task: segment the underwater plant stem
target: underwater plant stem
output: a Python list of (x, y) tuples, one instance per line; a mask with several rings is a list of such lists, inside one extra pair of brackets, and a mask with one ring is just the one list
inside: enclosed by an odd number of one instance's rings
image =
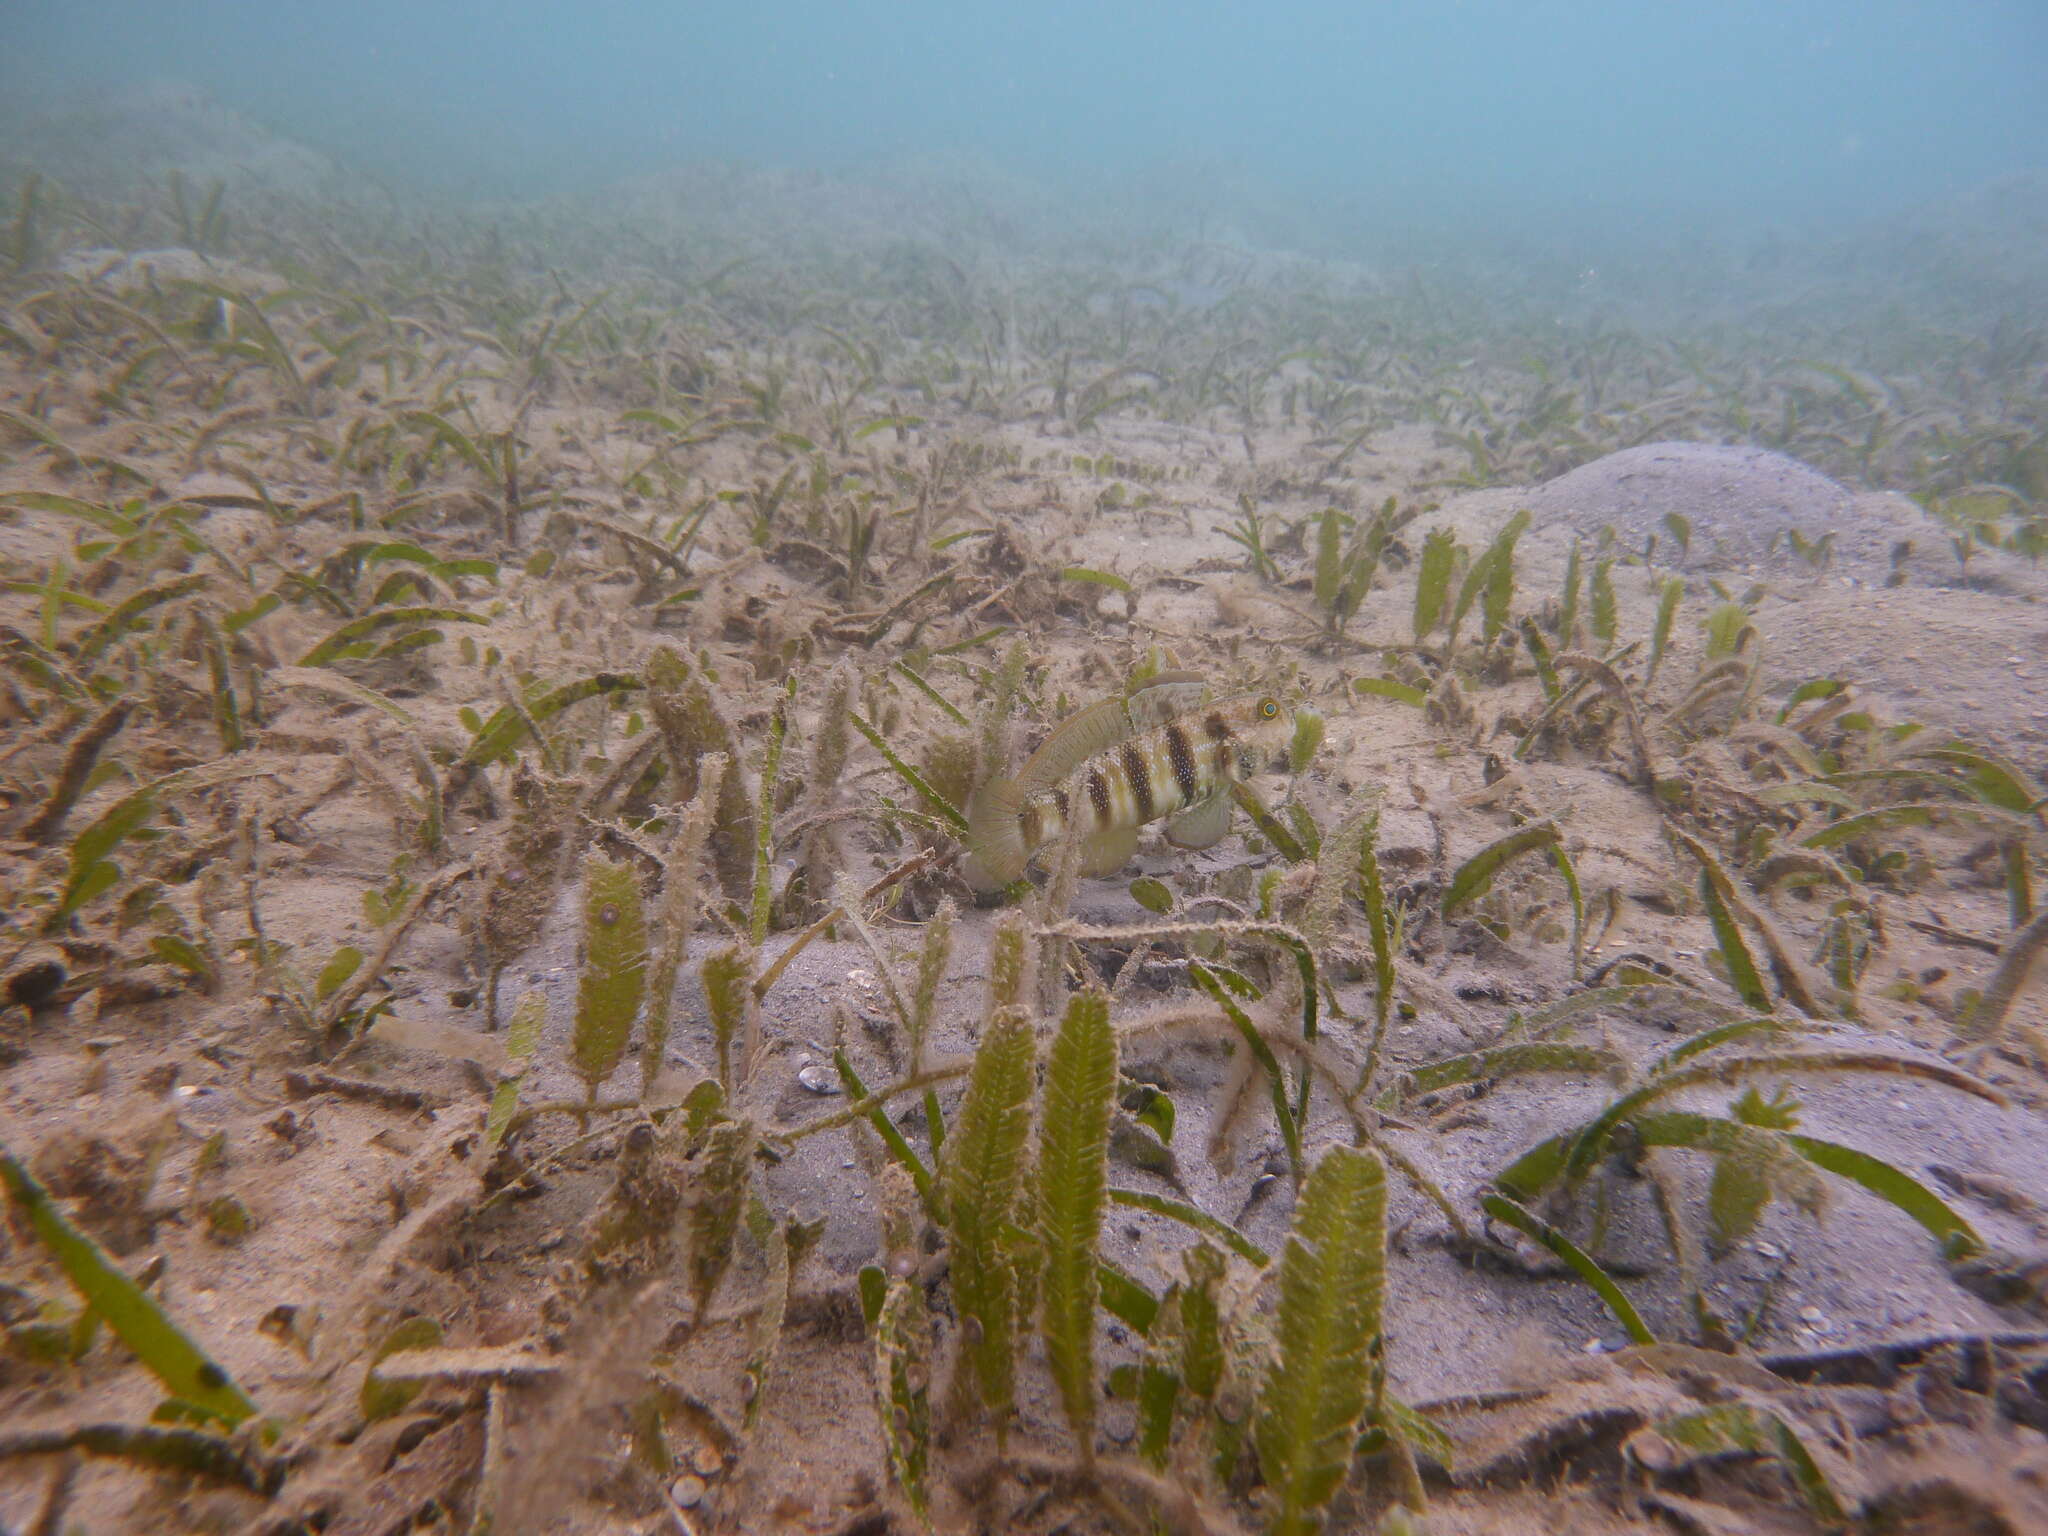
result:
[(855, 1100), (845, 1109), (790, 1130), (773, 1133), (775, 1139), (789, 1144), (816, 1134), (867, 1119), (875, 1109), (898, 1097), (965, 1076), (971, 1071), (971, 1062), (963, 1061), (941, 1067), (934, 1067), (881, 1088), (873, 1089)]
[(786, 696), (771, 715), (760, 778), (755, 820), (754, 876), (749, 929), (751, 942), (757, 949), (765, 940), (772, 921), (774, 901), (772, 878), (773, 820), (776, 792), (787, 729), (788, 700)]
[(52, 842), (79, 798), (104, 747), (123, 726), (134, 706), (132, 701), (122, 700), (109, 706), (87, 726), (71, 744), (56, 783), (38, 813), (21, 831), (22, 839), (41, 846)]
[[(801, 950), (836, 924), (847, 919), (844, 908), (834, 907), (797, 936), (753, 983), (756, 1000), (763, 999), (787, 966)], [(870, 900), (894, 885), (925, 868), (941, 861), (942, 856), (933, 850), (924, 850), (886, 873), (862, 892), (863, 899)], [(949, 863), (952, 856), (948, 854), (944, 859)]]
[[(464, 863), (439, 872), (420, 886), (397, 919), (387, 925), (377, 950), (350, 978), (327, 999), (317, 1022), (322, 1033), (346, 1016), (360, 999), (382, 976), (398, 946), (431, 901), (452, 885), (474, 873), (474, 864)], [(350, 1045), (350, 1049), (366, 1036), (359, 1035)]]
[(1968, 1032), (1980, 1038), (1996, 1035), (2035, 963), (2048, 947), (2048, 906), (2008, 939), (2001, 960), (1990, 981), (1964, 1022)]

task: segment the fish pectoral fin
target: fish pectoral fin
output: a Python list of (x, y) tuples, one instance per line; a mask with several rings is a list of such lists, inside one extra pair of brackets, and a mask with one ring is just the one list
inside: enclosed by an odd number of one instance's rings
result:
[(1110, 828), (1088, 839), (1080, 851), (1080, 870), (1089, 877), (1101, 877), (1115, 872), (1128, 862), (1135, 851), (1139, 835), (1136, 826)]
[(1233, 805), (1232, 797), (1227, 789), (1219, 791), (1168, 821), (1165, 835), (1169, 843), (1176, 847), (1189, 850), (1207, 849), (1223, 839), (1229, 830)]

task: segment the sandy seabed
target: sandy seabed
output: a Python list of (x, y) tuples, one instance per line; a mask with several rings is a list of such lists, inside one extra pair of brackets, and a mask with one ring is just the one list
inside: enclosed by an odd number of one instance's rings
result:
[[(1821, 1529), (1971, 1531), (2048, 1529), (2043, 980), (2026, 976), (2048, 869), (2046, 338), (2005, 287), (1816, 247), (1790, 275), (1702, 266), (1712, 313), (1477, 261), (1381, 270), (1169, 235), (1019, 233), (972, 198), (697, 170), (579, 203), (434, 219), (357, 202), (272, 142), (259, 180), (124, 192), (98, 160), (28, 196), (0, 301), (0, 959), (0, 1142), (216, 1364), (278, 1432), (212, 1446), (198, 1471), (139, 1468), (192, 1446), (142, 1434), (167, 1385), (98, 1330), (21, 1199), (0, 1250), (0, 1516), (11, 1529), (401, 1529), (915, 1530), (900, 1455), (919, 1435), (875, 1387), (904, 1358), (930, 1435), (923, 1485), (939, 1530), (1260, 1529), (1272, 1505), (1249, 1450), (1213, 1467), (1216, 1436), (1276, 1403), (1284, 1289), (1243, 1253), (1287, 1263), (1301, 1169), (1354, 1142), (1378, 1148), (1389, 1172), (1380, 1392), (1429, 1416), (1355, 1460), (1330, 1528), (1396, 1530), (1405, 1493), (1437, 1532)], [(1072, 991), (1110, 984), (1125, 1086), (1108, 1137), (1108, 1206), (1096, 1253), (1157, 1298), (1188, 1278), (1189, 1206), (1238, 1247), (1223, 1283), (1231, 1357), (1213, 1406), (1189, 1396), (1156, 1464), (1118, 1367), (1179, 1362), (1170, 1328), (1099, 1315), (1086, 1458), (1027, 1310), (1004, 1439), (965, 1389), (950, 1172), (924, 1205), (849, 1099), (834, 1053), (872, 1090), (930, 1071), (947, 1124), (986, 1024), (996, 906), (964, 880), (950, 811), (1070, 713), (1164, 667), (1318, 710), (1326, 735), (1301, 771), (1253, 782), (1279, 821), (1189, 853), (1149, 832), (1124, 870), (1063, 883), (1046, 852), (1023, 921), (1111, 935), (1047, 942), (1028, 1003), (1042, 1061)], [(1633, 1298), (1649, 1347), (1558, 1257), (1481, 1208), (1528, 1153), (1650, 1085), (1573, 1187), (1524, 1194)], [(671, 1023), (599, 1040), (590, 982), (643, 899)], [(1297, 1126), (1194, 967), (1228, 964), (1263, 994), (1240, 1015), (1316, 1087)], [(860, 1292), (866, 1268), (924, 1309), (907, 1356), (878, 1351)], [(1366, 815), (1392, 943), (1384, 999), (1359, 870)], [(884, 1105), (911, 1158), (948, 1166), (915, 1090)], [(707, 1005), (706, 957), (764, 980), (757, 1009)], [(1319, 1037), (1302, 1043), (1299, 971), (1270, 924), (1309, 936)], [(724, 1017), (733, 1121), (684, 1129), (719, 1061)], [(393, 1340), (448, 1350), (379, 1385), (371, 1355)], [(1489, 879), (1474, 856), (1536, 828)], [(947, 902), (951, 948), (919, 978)]]

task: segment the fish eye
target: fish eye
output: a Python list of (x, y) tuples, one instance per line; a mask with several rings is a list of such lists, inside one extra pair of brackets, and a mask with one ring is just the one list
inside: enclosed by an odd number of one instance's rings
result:
[(1262, 719), (1270, 720), (1276, 718), (1279, 712), (1279, 706), (1276, 700), (1269, 697), (1261, 700), (1258, 707), (1259, 714)]

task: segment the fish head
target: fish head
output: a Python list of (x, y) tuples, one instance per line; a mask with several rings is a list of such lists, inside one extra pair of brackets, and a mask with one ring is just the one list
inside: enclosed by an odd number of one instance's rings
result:
[(1291, 771), (1291, 749), (1296, 730), (1296, 711), (1274, 694), (1248, 695), (1225, 706), (1222, 712), (1235, 740), (1240, 776), (1250, 777)]

